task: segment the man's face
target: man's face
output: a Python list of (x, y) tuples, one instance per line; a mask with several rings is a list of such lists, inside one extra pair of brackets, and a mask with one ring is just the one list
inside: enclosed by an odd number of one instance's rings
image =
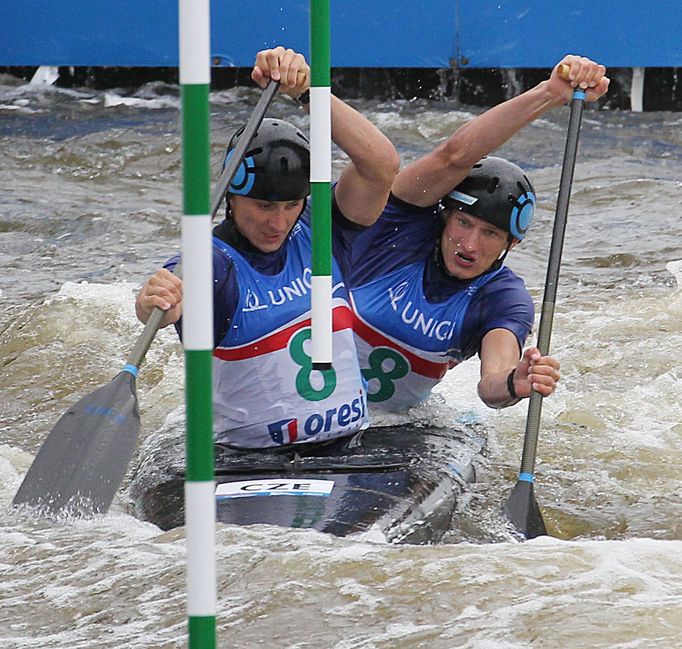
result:
[(234, 195), (230, 197), (232, 216), (239, 231), (259, 250), (266, 253), (273, 252), (280, 248), (297, 220), (303, 208), (304, 200), (286, 201), (269, 201)]
[[(446, 223), (441, 236), (441, 245), (442, 255), (447, 269), (452, 276), (462, 280), (472, 279), (487, 271), (507, 247), (508, 241), (508, 233), (501, 229), (481, 219), (457, 210), (450, 210), (446, 217)], [(515, 239), (512, 247), (517, 243)]]

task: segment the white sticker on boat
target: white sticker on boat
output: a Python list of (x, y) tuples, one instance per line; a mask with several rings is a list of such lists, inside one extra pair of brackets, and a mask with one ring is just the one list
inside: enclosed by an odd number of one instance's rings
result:
[(264, 479), (259, 480), (253, 480), (223, 483), (217, 485), (215, 493), (216, 498), (236, 498), (241, 497), (286, 495), (291, 496), (315, 496), (328, 497), (333, 489), (334, 481), (328, 480), (282, 479)]

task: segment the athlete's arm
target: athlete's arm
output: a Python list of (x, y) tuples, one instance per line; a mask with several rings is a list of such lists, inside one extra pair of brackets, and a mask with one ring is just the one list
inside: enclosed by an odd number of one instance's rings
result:
[[(586, 90), (587, 101), (595, 101), (607, 91), (609, 84), (604, 67), (586, 58), (569, 55), (563, 58), (552, 71), (550, 78), (522, 94), (496, 106), (467, 123), (431, 152), (407, 166), (396, 176), (392, 190), (397, 197), (409, 203), (424, 207), (435, 204), (463, 180), (467, 177), (472, 166), (483, 157), (501, 146), (523, 127), (550, 110), (570, 102), (574, 88), (579, 86)], [(560, 64), (570, 65), (569, 80), (564, 80), (557, 75)]]
[[(513, 405), (521, 399), (529, 397), (533, 388), (544, 396), (550, 396), (555, 390), (560, 377), (559, 362), (550, 356), (542, 356), (537, 348), (527, 348), (519, 361), (519, 343), (517, 338), (511, 331), (504, 329), (494, 329), (484, 336), (481, 346), (481, 376), (478, 386), (478, 392), (481, 399), (491, 408), (502, 408)], [(510, 381), (509, 376), (513, 369), (514, 373)], [(510, 391), (510, 382), (515, 396)]]
[[(331, 95), (331, 123), (332, 139), (350, 158), (340, 177), (335, 190), (337, 204), (344, 217), (353, 223), (368, 226), (375, 222), (386, 204), (390, 189), (400, 165), (398, 153), (392, 143), (368, 120), (346, 103)], [(298, 99), (309, 88), (310, 69), (302, 55), (280, 46), (275, 48), (258, 52), (251, 78), (261, 87), (265, 87), (270, 77), (281, 82), (280, 91)]]
[(361, 225), (368, 226), (375, 222), (386, 204), (392, 183), (401, 163), (398, 154), (392, 143), (368, 120), (350, 106), (333, 95), (331, 101), (332, 131), (332, 139), (350, 158), (341, 175), (335, 189), (335, 198), (340, 211), (348, 220)]

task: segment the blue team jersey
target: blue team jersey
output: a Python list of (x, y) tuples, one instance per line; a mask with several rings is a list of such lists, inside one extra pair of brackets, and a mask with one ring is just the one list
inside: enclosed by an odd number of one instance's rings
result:
[(248, 242), (236, 247), (215, 236), (213, 244), (214, 305), (213, 400), (215, 441), (240, 447), (263, 447), (315, 442), (352, 434), (367, 426), (366, 389), (360, 370), (352, 329), (353, 318), (342, 271), (343, 262), (347, 263), (350, 252), (349, 243), (358, 231), (338, 214), (333, 227), (332, 300), (333, 326), (332, 339), (333, 361), (331, 369), (313, 370), (311, 362), (311, 230), (307, 208), (280, 249), (269, 254), (249, 247)]
[[(220, 254), (214, 246), (213, 262), (214, 302), (214, 347), (218, 346), (229, 330), (240, 293), (240, 288), (233, 261), (228, 255)], [(333, 203), (332, 244), (333, 258), (344, 280), (349, 276), (353, 241), (365, 230), (364, 226), (359, 226), (345, 219)], [(255, 249), (240, 249), (239, 253), (254, 270), (261, 274), (275, 276), (282, 272), (287, 262), (288, 250), (288, 242), (285, 241), (281, 248), (274, 252), (264, 253)], [(310, 200), (298, 221), (310, 228), (311, 205)], [(164, 266), (171, 271), (179, 261), (177, 256), (169, 260)], [(182, 335), (182, 319), (176, 323), (177, 332)]]
[(418, 208), (391, 197), (386, 209), (375, 225), (358, 235), (353, 244), (349, 282), (355, 318), (354, 329), (363, 376), (369, 381), (368, 401), (385, 410), (404, 410), (426, 399), (448, 369), (479, 352), (482, 339), (491, 330), (501, 328), (511, 331), (522, 347), (531, 329), (534, 318), (533, 304), (522, 280), (505, 266), (468, 281), (457, 280), (445, 274), (434, 261), (435, 241), (440, 231), (438, 207)]

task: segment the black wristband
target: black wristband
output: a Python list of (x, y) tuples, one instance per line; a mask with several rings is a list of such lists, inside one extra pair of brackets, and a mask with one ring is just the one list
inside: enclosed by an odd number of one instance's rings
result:
[(309, 88), (296, 98), (296, 101), (305, 106), (309, 104), (310, 102), (310, 93)]
[(508, 374), (506, 382), (508, 391), (512, 399), (518, 400), (519, 398), (515, 390), (514, 386), (515, 368)]

